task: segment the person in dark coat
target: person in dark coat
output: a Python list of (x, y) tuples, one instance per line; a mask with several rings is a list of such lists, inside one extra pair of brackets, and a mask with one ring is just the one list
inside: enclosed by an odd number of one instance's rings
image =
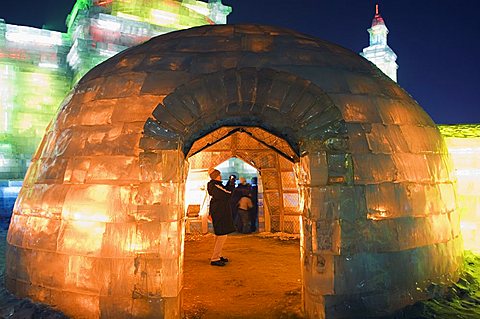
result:
[(251, 198), (253, 206), (251, 210), (250, 211), (250, 231), (254, 233), (257, 229), (258, 215), (258, 190), (257, 177), (253, 177), (251, 180)]
[(229, 191), (232, 193), (236, 186), (236, 175), (233, 174), (229, 176), (229, 180), (226, 183), (224, 187)]
[(207, 185), (207, 190), (211, 198), (209, 210), (209, 214), (212, 218), (212, 222), (215, 235), (215, 239), (214, 250), (211, 259), (211, 265), (216, 266), (225, 266), (228, 259), (222, 256), (222, 252), (223, 246), (227, 238), (227, 234), (234, 232), (235, 228), (233, 223), (230, 205), (230, 200), (231, 192), (226, 189), (222, 184), (221, 179), (221, 172), (215, 169), (209, 173), (211, 179)]
[(233, 197), (234, 191), (236, 187), (236, 175), (233, 174), (229, 176), (229, 180), (225, 183), (224, 188), (231, 192), (232, 194), (230, 206), (233, 222), (235, 226), (237, 226), (239, 218), (236, 204), (239, 198), (234, 201), (233, 202)]

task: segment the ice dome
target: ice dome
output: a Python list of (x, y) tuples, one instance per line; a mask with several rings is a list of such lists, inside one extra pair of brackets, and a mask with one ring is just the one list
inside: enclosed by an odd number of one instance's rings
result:
[[(353, 318), (382, 315), (429, 296), (431, 283), (456, 281), (462, 258), (462, 246), (449, 157), (443, 140), (433, 121), (406, 92), (365, 59), (337, 45), (286, 29), (257, 25), (215, 25), (195, 28), (163, 35), (114, 56), (85, 75), (59, 109), (33, 159), (15, 206), (8, 234), (6, 287), (17, 295), (55, 306), (74, 318), (146, 318), (153, 314), (165, 318), (181, 318), (183, 250), (185, 222), (185, 183), (190, 165), (214, 166), (230, 156), (238, 156), (256, 166), (270, 191), (267, 197), (272, 230), (286, 222), (284, 190), (287, 186), (294, 189), (298, 197), (298, 213), (301, 217), (301, 248), (305, 314), (309, 318)], [(246, 141), (242, 150), (230, 146), (226, 152), (211, 149), (235, 135)]]

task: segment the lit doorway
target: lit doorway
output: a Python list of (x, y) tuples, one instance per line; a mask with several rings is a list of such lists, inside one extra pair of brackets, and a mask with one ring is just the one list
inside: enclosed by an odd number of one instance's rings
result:
[[(294, 154), (289, 148), (287, 143), (262, 129), (253, 127), (223, 127), (198, 140), (193, 146), (188, 158), (189, 165), (185, 188), (186, 234), (184, 253), (184, 279), (183, 308), (187, 316), (210, 318), (232, 316), (254, 318), (264, 315), (264, 307), (272, 310), (272, 318), (277, 318), (283, 311), (292, 314), (302, 311), (301, 288), (302, 284), (300, 254), (300, 204), (293, 160), (286, 154)], [(254, 176), (258, 179), (258, 209), (257, 232), (248, 235), (233, 233), (227, 240), (224, 251), (231, 262), (221, 270), (211, 266), (209, 262), (213, 241), (211, 224), (207, 221), (209, 197), (206, 191), (206, 185), (209, 180), (208, 170), (214, 167), (222, 171), (222, 181), (225, 186), (230, 175), (236, 175), (237, 179), (244, 176), (249, 183)]]
[(189, 167), (185, 193), (185, 205), (187, 218), (186, 233), (193, 231), (206, 233), (209, 198), (205, 190), (205, 185), (209, 181), (208, 170), (216, 166), (222, 173), (222, 178), (226, 181), (230, 175), (235, 174), (238, 179), (241, 172), (249, 181), (256, 176), (259, 187), (259, 196), (258, 232), (269, 232), (300, 233), (300, 219), (301, 211), (298, 184), (294, 169), (295, 153), (286, 141), (260, 128), (254, 127), (222, 127), (199, 139), (194, 143), (188, 155), (188, 161)]
[[(206, 189), (206, 185), (210, 179), (208, 173), (208, 168), (190, 168), (188, 174), (185, 189), (186, 228), (186, 234), (205, 234), (213, 231), (211, 225), (207, 219), (209, 208), (210, 197)], [(222, 184), (226, 186), (231, 176), (235, 177), (235, 187), (239, 185), (240, 178), (244, 178), (255, 196), (252, 197), (255, 213), (251, 216), (255, 216), (255, 220), (250, 220), (253, 224), (254, 232), (261, 232), (265, 231), (265, 221), (263, 211), (263, 190), (261, 178), (257, 169), (240, 159), (233, 157), (214, 167), (222, 172)]]

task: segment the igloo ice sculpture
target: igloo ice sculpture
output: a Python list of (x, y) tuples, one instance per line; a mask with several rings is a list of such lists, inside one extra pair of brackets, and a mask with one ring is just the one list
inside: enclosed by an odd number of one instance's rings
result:
[[(8, 234), (6, 285), (16, 295), (53, 305), (72, 317), (113, 318), (181, 317), (184, 216), (184, 188), (190, 156), (216, 143), (231, 133), (249, 135), (292, 163), (302, 216), (301, 254), (305, 313), (308, 318), (349, 318), (384, 314), (429, 296), (428, 286), (433, 282), (456, 281), (462, 257), (462, 243), (447, 150), (440, 134), (432, 120), (407, 93), (366, 60), (339, 46), (285, 29), (255, 25), (224, 25), (200, 27), (159, 36), (137, 47), (126, 50), (91, 70), (63, 103), (35, 155), (15, 207)], [(270, 201), (272, 216), (281, 221), (281, 199)], [(256, 160), (260, 172), (270, 162)], [(244, 157), (256, 158), (255, 150), (249, 150)]]

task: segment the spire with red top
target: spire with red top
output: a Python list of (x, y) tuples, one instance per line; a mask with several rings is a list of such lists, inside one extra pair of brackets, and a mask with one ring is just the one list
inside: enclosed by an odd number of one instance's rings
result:
[(385, 25), (384, 21), (380, 14), (379, 13), (379, 6), (380, 5), (376, 4), (376, 10), (375, 15), (372, 21), (372, 27), (373, 27), (377, 25)]
[(388, 45), (387, 42), (388, 29), (385, 24), (384, 20), (379, 13), (379, 5), (376, 3), (375, 11), (375, 15), (372, 21), (372, 25), (368, 30), (370, 37), (370, 46), (364, 49), (360, 54), (373, 63), (382, 71), (393, 80), (397, 81), (397, 72), (398, 66), (396, 63), (397, 56)]

